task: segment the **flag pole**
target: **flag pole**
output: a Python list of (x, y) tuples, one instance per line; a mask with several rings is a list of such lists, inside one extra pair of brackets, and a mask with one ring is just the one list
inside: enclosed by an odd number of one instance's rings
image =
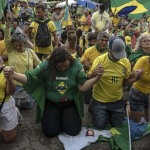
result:
[(8, 0), (8, 10), (10, 13), (10, 0)]
[(68, 6), (68, 0), (66, 0), (66, 6)]

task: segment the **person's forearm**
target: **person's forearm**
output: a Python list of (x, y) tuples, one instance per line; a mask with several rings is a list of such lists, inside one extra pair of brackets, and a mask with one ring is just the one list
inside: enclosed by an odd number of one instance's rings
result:
[(55, 33), (54, 35), (54, 47), (58, 47), (58, 40), (59, 42), (58, 37)]
[(92, 88), (94, 84), (98, 81), (99, 78), (97, 76), (93, 78), (88, 80), (81, 86), (79, 86), (80, 91), (86, 91)]
[(62, 18), (64, 14), (61, 14), (57, 16), (56, 15), (55, 20), (59, 20), (62, 19)]
[(10, 29), (11, 27), (11, 21), (8, 17), (6, 23), (6, 29)]
[(34, 45), (29, 39), (27, 42), (27, 46), (32, 49), (33, 49)]
[(123, 82), (123, 86), (126, 86), (131, 85), (136, 81), (138, 81), (134, 78), (130, 78), (132, 79), (128, 79)]
[(23, 84), (23, 85), (26, 84), (27, 80), (27, 76), (24, 74), (14, 72), (13, 77), (15, 80)]
[(7, 84), (6, 91), (7, 95), (13, 95), (16, 89), (16, 87), (13, 79), (7, 79)]

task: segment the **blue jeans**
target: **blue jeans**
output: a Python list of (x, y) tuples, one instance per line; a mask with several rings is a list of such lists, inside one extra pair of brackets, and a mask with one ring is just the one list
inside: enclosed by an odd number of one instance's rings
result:
[[(15, 98), (16, 103), (16, 107), (18, 107), (18, 109), (32, 109), (34, 105), (35, 100), (29, 95), (28, 94), (29, 98), (29, 101), (26, 101), (25, 103), (24, 99), (17, 99)], [(22, 91), (25, 89), (21, 86), (16, 86), (16, 91)], [(15, 97), (15, 96), (14, 95), (14, 97)]]
[(112, 126), (119, 126), (117, 125), (121, 124), (125, 117), (125, 110), (124, 103), (123, 99), (115, 101), (116, 102), (110, 102), (106, 103), (100, 102), (96, 100), (93, 99), (91, 104), (92, 114), (92, 119), (94, 126), (98, 128), (103, 129), (105, 128), (108, 122), (110, 122)]

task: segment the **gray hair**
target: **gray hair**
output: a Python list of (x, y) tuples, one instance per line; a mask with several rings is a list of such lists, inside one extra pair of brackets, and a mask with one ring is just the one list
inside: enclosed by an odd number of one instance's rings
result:
[(139, 51), (141, 48), (141, 44), (143, 39), (145, 38), (149, 38), (150, 40), (150, 35), (148, 34), (141, 34), (138, 38), (136, 43), (134, 51)]
[(98, 33), (97, 38), (97, 40), (99, 40), (104, 37), (104, 38), (108, 38), (109, 40), (110, 36), (107, 32), (101, 31), (103, 32)]
[(18, 33), (20, 32), (16, 33), (13, 33), (11, 38), (12, 42), (17, 41), (18, 41), (22, 42), (27, 43), (27, 36), (23, 33)]

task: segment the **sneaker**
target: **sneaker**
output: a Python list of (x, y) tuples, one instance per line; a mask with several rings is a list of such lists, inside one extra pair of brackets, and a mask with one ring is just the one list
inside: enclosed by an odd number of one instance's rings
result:
[(142, 124), (142, 123), (146, 124), (147, 122), (144, 117), (142, 117), (140, 122), (138, 123)]

